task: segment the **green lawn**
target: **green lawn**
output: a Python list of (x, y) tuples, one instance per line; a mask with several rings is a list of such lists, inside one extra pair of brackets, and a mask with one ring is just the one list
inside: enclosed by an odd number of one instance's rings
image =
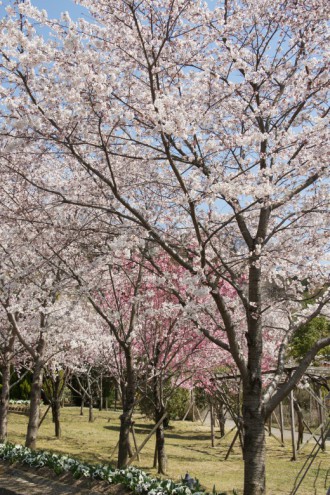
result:
[[(235, 488), (242, 494), (243, 466), (241, 452), (237, 443), (228, 460), (223, 460), (233, 437), (231, 433), (222, 442), (217, 434), (216, 448), (211, 448), (209, 428), (198, 423), (173, 421), (169, 430), (166, 431), (166, 440), (168, 459), (168, 476), (176, 480), (188, 471), (191, 476), (198, 478), (205, 487), (211, 490), (215, 484), (217, 490), (229, 491)], [(78, 408), (69, 407), (62, 409), (62, 438), (58, 440), (54, 438), (50, 412), (40, 429), (38, 440), (38, 448), (69, 454), (91, 463), (108, 463), (112, 452), (118, 440), (119, 424), (119, 413), (114, 411), (95, 411), (95, 420), (93, 424), (88, 423), (87, 409), (84, 416), (80, 416)], [(295, 478), (310, 450), (305, 449), (297, 462), (291, 462), (290, 441), (284, 449), (271, 437), (267, 442), (267, 495), (289, 495)], [(324, 495), (330, 482), (330, 454), (326, 452), (319, 454), (312, 467), (299, 490), (297, 495)], [(24, 444), (27, 421), (27, 417), (16, 414), (9, 414), (9, 441)], [(157, 475), (152, 468), (155, 441), (152, 437), (142, 451), (140, 463), (134, 463), (147, 472)], [(134, 418), (138, 445), (140, 445), (152, 426), (151, 422), (137, 413)]]

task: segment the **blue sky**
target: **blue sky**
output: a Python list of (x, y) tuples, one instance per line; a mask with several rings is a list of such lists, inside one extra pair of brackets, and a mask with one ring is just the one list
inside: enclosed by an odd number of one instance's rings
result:
[(50, 17), (58, 17), (62, 11), (68, 11), (73, 19), (74, 18), (81, 17), (86, 11), (81, 5), (77, 6), (73, 0), (33, 0), (30, 2), (34, 5), (47, 11)]
[[(88, 15), (86, 9), (79, 5), (75, 5), (74, 0), (31, 0), (31, 3), (41, 9), (45, 9), (48, 13), (49, 17), (56, 18), (60, 16), (61, 12), (68, 11), (72, 19), (76, 19), (80, 17)], [(2, 0), (2, 6), (0, 6), (0, 17), (4, 16), (4, 9), (7, 5), (12, 4), (12, 0)], [(210, 7), (214, 6), (215, 0), (209, 0), (206, 2)]]
[[(49, 16), (54, 18), (59, 16), (61, 12), (68, 11), (73, 19), (86, 15), (86, 9), (79, 5), (76, 5), (73, 0), (31, 0), (31, 3), (41, 9), (44, 9), (48, 12)], [(8, 5), (13, 3), (9, 0), (3, 0), (0, 9), (0, 16), (4, 16), (4, 8)]]

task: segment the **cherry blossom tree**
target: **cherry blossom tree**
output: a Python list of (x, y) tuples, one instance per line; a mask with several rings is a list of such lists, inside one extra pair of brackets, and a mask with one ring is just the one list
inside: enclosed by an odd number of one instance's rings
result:
[[(167, 412), (166, 404), (174, 389), (183, 384), (192, 377), (194, 372), (193, 359), (199, 352), (205, 339), (202, 334), (196, 335), (196, 329), (189, 319), (183, 317), (183, 309), (176, 298), (159, 284), (159, 273), (154, 274), (149, 276), (143, 288), (146, 294), (139, 311), (140, 315), (136, 341), (136, 351), (140, 360), (145, 363), (145, 381), (141, 391), (148, 396), (153, 405), (155, 424), (159, 423)], [(165, 450), (164, 422), (161, 422), (156, 431), (156, 445), (158, 469), (158, 473), (165, 474), (167, 464)], [(163, 260), (162, 264), (167, 273), (176, 271), (165, 268)]]
[[(54, 364), (55, 355), (63, 364), (65, 355), (70, 347), (74, 326), (81, 322), (75, 312), (75, 299), (68, 289), (64, 272), (57, 266), (52, 265), (47, 258), (51, 253), (47, 248), (51, 241), (53, 231), (40, 226), (46, 218), (40, 212), (40, 208), (36, 209), (31, 201), (23, 208), (17, 195), (15, 206), (8, 200), (6, 213), (1, 209), (3, 222), (0, 231), (1, 269), (0, 296), (1, 319), (8, 330), (5, 340), (4, 357), (5, 376), (8, 383), (8, 374), (17, 342), (28, 357), (27, 364), (32, 372), (32, 382), (29, 418), (26, 440), (26, 445), (35, 449), (39, 425), (41, 391), (45, 364)], [(5, 423), (5, 411), (8, 400), (7, 393), (5, 393), (3, 422)]]
[[(213, 8), (192, 0), (118, 1), (80, 0), (80, 4), (88, 8), (95, 21), (72, 21), (67, 13), (59, 20), (49, 20), (46, 13), (27, 4), (18, 6), (24, 18), (11, 8), (2, 23), (2, 149), (0, 159), (5, 170), (54, 195), (59, 204), (73, 204), (98, 213), (104, 231), (113, 229), (113, 218), (127, 230), (120, 240), (123, 250), (138, 236), (156, 244), (184, 269), (185, 292), (176, 294), (186, 312), (205, 335), (235, 362), (243, 382), (244, 469), (244, 495), (265, 494), (265, 450), (264, 421), (296, 384), (318, 351), (330, 343), (326, 337), (312, 346), (287, 382), (279, 386), (289, 341), (297, 329), (322, 313), (329, 300), (326, 258), (329, 202), (327, 158), (328, 74), (326, 69), (327, 1), (275, 2), (269, 0), (221, 1)], [(273, 380), (263, 389), (264, 340), (270, 341), (278, 367)], [(215, 334), (203, 325), (199, 296), (206, 292), (212, 300), (207, 309), (215, 320)], [(52, 37), (43, 36), (32, 26), (34, 21), (52, 32)], [(221, 293), (224, 281), (230, 285), (236, 297)], [(304, 304), (311, 297), (314, 304)]]
[[(118, 248), (116, 238), (112, 239), (100, 236), (83, 249), (79, 242), (76, 246), (75, 254), (71, 251), (70, 256), (59, 254), (61, 262), (65, 264), (65, 272), (75, 281), (77, 288), (81, 293), (82, 300), (92, 309), (102, 322), (101, 335), (106, 327), (109, 341), (105, 346), (110, 350), (108, 360), (115, 359), (112, 368), (116, 369), (121, 391), (122, 407), (123, 411), (120, 417), (121, 424), (120, 428), (118, 462), (118, 467), (123, 467), (127, 465), (129, 455), (131, 451), (129, 437), (132, 416), (136, 399), (138, 373), (134, 346), (139, 318), (139, 312), (140, 302), (144, 297), (141, 292), (144, 269), (144, 254), (137, 249), (132, 251), (126, 247), (125, 252)], [(90, 347), (85, 342), (86, 354), (91, 361), (90, 366), (90, 373), (95, 367), (95, 358)], [(83, 369), (88, 383), (82, 389), (91, 401), (91, 381)], [(96, 342), (98, 347), (99, 364), (101, 363), (103, 347), (99, 338)], [(112, 364), (108, 363), (108, 370)]]
[(61, 437), (61, 424), (60, 420), (61, 404), (63, 397), (71, 372), (70, 368), (63, 366), (63, 363), (60, 367), (54, 363), (46, 365), (44, 370), (43, 391), (45, 394), (46, 398), (49, 402), (52, 412), (52, 420), (54, 424), (55, 435), (56, 439)]
[(94, 422), (93, 405), (95, 400), (98, 396), (100, 376), (109, 368), (109, 365), (115, 358), (113, 354), (113, 339), (103, 321), (93, 309), (88, 300), (82, 299), (79, 310), (84, 316), (83, 321), (81, 317), (71, 315), (78, 323), (72, 338), (70, 345), (70, 350), (64, 361), (70, 375), (68, 386), (71, 391), (81, 397), (81, 415), (83, 415), (83, 409), (86, 399), (88, 400), (89, 410), (88, 418), (89, 422)]

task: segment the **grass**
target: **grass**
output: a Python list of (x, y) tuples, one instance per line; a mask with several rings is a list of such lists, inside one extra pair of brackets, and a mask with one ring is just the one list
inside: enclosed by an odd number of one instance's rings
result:
[[(243, 483), (243, 465), (241, 451), (237, 443), (228, 460), (223, 461), (234, 434), (227, 435), (223, 440), (217, 439), (215, 448), (211, 448), (209, 427), (197, 423), (174, 421), (166, 432), (166, 447), (168, 458), (168, 476), (177, 480), (188, 471), (191, 476), (197, 478), (210, 491), (215, 484), (217, 490), (231, 492), (234, 487), (241, 495)], [(88, 423), (87, 409), (84, 416), (80, 416), (78, 408), (67, 407), (62, 410), (62, 439), (55, 439), (50, 412), (41, 426), (38, 438), (38, 448), (50, 451), (65, 453), (90, 463), (115, 463), (115, 455), (109, 460), (118, 440), (119, 426), (119, 413), (114, 411), (95, 411), (95, 423)], [(282, 448), (274, 438), (267, 438), (267, 495), (290, 495), (294, 480), (312, 447), (306, 447), (297, 461), (291, 462), (290, 441)], [(296, 495), (324, 495), (330, 483), (330, 456), (328, 452), (320, 452)], [(27, 417), (16, 414), (9, 414), (9, 441), (24, 444), (27, 422)], [(155, 475), (157, 470), (152, 469), (155, 441), (152, 437), (142, 451), (140, 463), (136, 462), (134, 464), (144, 470)], [(152, 423), (137, 413), (134, 418), (137, 443), (140, 445), (152, 427)]]

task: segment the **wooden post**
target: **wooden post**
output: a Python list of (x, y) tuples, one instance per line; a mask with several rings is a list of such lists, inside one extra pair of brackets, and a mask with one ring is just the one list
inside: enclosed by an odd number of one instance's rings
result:
[(111, 460), (113, 456), (117, 450), (117, 449), (119, 445), (119, 439), (118, 441), (112, 452), (110, 456), (110, 460)]
[(292, 449), (292, 459), (290, 460), (296, 460), (297, 458), (296, 448), (295, 439), (295, 420), (294, 405), (294, 401), (293, 390), (292, 390), (289, 397), (290, 399), (290, 407), (291, 425), (291, 429)]
[[(307, 444), (308, 444), (312, 437), (314, 439), (317, 444), (318, 444), (321, 449), (322, 447), (322, 438), (318, 438), (315, 436), (315, 432), (312, 431), (309, 427), (307, 423), (303, 420), (303, 423), (306, 428), (310, 434), (311, 436), (305, 443), (301, 445), (300, 450)], [(315, 431), (317, 431), (316, 429)]]
[(195, 412), (195, 404), (194, 391), (192, 388), (191, 392), (191, 396), (192, 410), (192, 421), (194, 422), (196, 421)]
[(195, 406), (199, 419), (202, 424), (203, 422), (203, 418), (202, 420), (201, 414), (198, 408), (196, 407), (198, 406)]
[[(281, 426), (276, 414), (274, 410), (273, 414), (273, 418), (274, 416), (277, 425), (281, 433)], [(276, 436), (272, 434), (273, 437), (276, 438), (281, 445), (282, 446), (284, 446), (284, 442), (283, 444), (282, 440), (277, 439), (277, 437)], [(282, 437), (282, 432), (281, 434), (281, 439)]]
[(320, 431), (320, 435), (321, 443), (322, 447), (321, 447), (324, 452), (325, 450), (325, 438), (324, 423), (323, 404), (322, 396), (321, 392), (321, 388), (319, 388), (318, 393), (319, 403), (318, 401), (319, 420), (321, 426)]
[(135, 432), (134, 427), (134, 420), (131, 424), (131, 431), (132, 435), (135, 448), (135, 450), (137, 454), (137, 458), (140, 463), (140, 454), (139, 456), (138, 448), (136, 440)]
[(231, 444), (230, 445), (230, 446), (225, 457), (225, 460), (227, 460), (234, 445), (238, 436), (239, 436), (239, 432), (240, 432), (239, 428), (238, 428), (235, 434)]
[(268, 420), (268, 424), (269, 436), (272, 436), (272, 415), (271, 413)]
[(164, 414), (162, 417), (154, 427), (153, 427), (151, 431), (141, 445), (137, 450), (135, 454), (130, 458), (127, 464), (128, 467), (134, 460), (141, 451), (146, 444), (157, 429), (164, 420), (167, 414), (168, 413), (164, 413)]
[[(39, 423), (38, 428), (40, 428), (43, 422), (47, 415), (47, 414), (51, 407), (51, 405), (49, 405), (46, 410), (44, 414), (40, 420)], [(40, 412), (41, 414), (41, 409)]]
[(214, 411), (213, 404), (210, 404), (210, 414), (211, 432), (211, 446), (214, 447), (215, 447), (215, 441), (214, 424)]
[(236, 423), (230, 430), (225, 433), (225, 435), (220, 439), (222, 440), (235, 430), (237, 428)]
[(280, 425), (281, 442), (284, 447), (284, 421), (283, 408), (283, 404), (284, 403), (280, 402), (279, 407)]
[(185, 414), (182, 421), (185, 421), (189, 413), (192, 406), (193, 406), (192, 402), (190, 402), (189, 405), (188, 409)]
[(203, 426), (204, 424), (209, 413), (209, 411), (210, 413), (209, 408), (206, 413), (202, 422)]

